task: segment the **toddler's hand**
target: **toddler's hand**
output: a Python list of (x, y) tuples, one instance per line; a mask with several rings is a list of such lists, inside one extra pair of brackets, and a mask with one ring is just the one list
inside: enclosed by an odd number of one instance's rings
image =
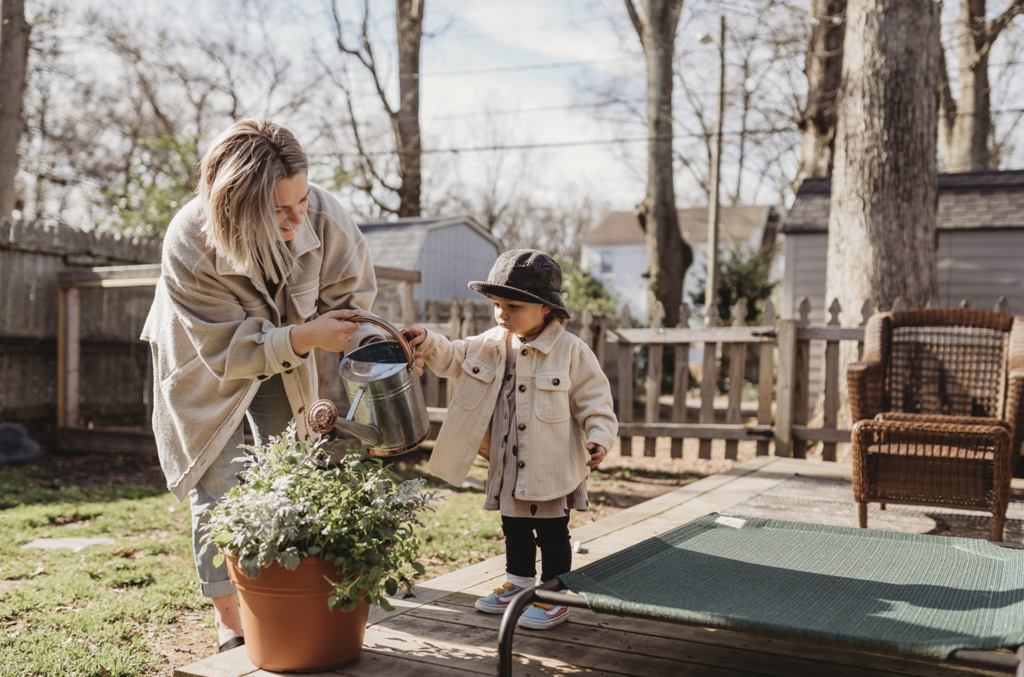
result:
[(591, 469), (596, 468), (605, 458), (607, 454), (606, 449), (602, 446), (595, 443), (588, 443), (586, 446), (590, 454), (590, 459), (587, 464), (587, 467)]
[[(420, 344), (425, 340), (426, 332), (423, 328), (415, 327), (410, 327), (402, 330), (401, 333), (412, 348)], [(423, 353), (419, 351), (414, 351), (414, 362), (418, 376), (423, 377), (423, 367), (424, 369)]]
[(426, 337), (426, 329), (419, 327), (408, 327), (400, 331), (410, 346), (416, 346), (422, 343)]

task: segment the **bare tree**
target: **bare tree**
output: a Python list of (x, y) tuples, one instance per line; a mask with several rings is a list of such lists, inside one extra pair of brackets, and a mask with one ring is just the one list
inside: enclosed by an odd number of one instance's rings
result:
[(807, 97), (805, 106), (798, 121), (802, 134), (800, 161), (794, 185), (798, 187), (804, 178), (829, 176), (832, 171), (836, 125), (836, 97), (840, 86), (842, 71), (844, 38), (846, 30), (846, 0), (810, 0), (810, 27), (808, 31), (805, 67), (807, 82)]
[(359, 187), (382, 211), (403, 217), (420, 215), (422, 181), (421, 174), (422, 149), (419, 119), (419, 82), (420, 46), (423, 34), (424, 0), (396, 0), (396, 20), (398, 53), (399, 101), (397, 108), (389, 101), (384, 73), (377, 59), (371, 37), (371, 16), (369, 0), (364, 0), (359, 34), (354, 38), (347, 37), (338, 0), (331, 0), (330, 6), (336, 47), (342, 54), (354, 58), (369, 76), (377, 96), (390, 121), (397, 167), (391, 168), (388, 154), (380, 155), (368, 142), (363, 124), (356, 113), (352, 83), (329, 68), (328, 72), (344, 94), (348, 107), (348, 119), (357, 153), (357, 169), (359, 176)]
[(19, 166), (19, 144), (21, 136), (23, 104), (27, 70), (31, 28), (25, 17), (24, 0), (2, 0), (0, 7), (0, 220), (9, 218), (15, 206), (14, 180)]
[(641, 0), (642, 12), (638, 12), (632, 0), (624, 0), (627, 11), (644, 50), (647, 72), (648, 185), (646, 199), (636, 207), (639, 220), (646, 233), (648, 256), (649, 309), (653, 312), (657, 300), (665, 308), (667, 326), (675, 326), (682, 299), (683, 276), (693, 259), (692, 250), (680, 236), (675, 200), (672, 146), (673, 132), (672, 102), (673, 80), (673, 59), (677, 27), (682, 7), (682, 0)]
[(989, 75), (989, 57), (995, 41), (1015, 17), (1024, 12), (1024, 0), (1010, 0), (1003, 12), (991, 20), (987, 19), (986, 0), (960, 0), (956, 24), (955, 49), (957, 56), (957, 81), (960, 97), (954, 97), (950, 84), (949, 70), (943, 52), (940, 73), (940, 110), (939, 127), (940, 141), (948, 170), (953, 172), (974, 171), (998, 168), (998, 156), (992, 153), (993, 134), (992, 129), (991, 90)]
[[(826, 299), (838, 299), (843, 310), (841, 321), (846, 326), (857, 326), (863, 300), (870, 299), (877, 308), (888, 309), (899, 296), (912, 307), (922, 307), (937, 289), (935, 238), (937, 195), (937, 165), (936, 156), (937, 92), (941, 54), (939, 5), (931, 0), (850, 0), (848, 12), (842, 82), (839, 99), (828, 237)], [(855, 349), (843, 349), (841, 371), (856, 358)]]

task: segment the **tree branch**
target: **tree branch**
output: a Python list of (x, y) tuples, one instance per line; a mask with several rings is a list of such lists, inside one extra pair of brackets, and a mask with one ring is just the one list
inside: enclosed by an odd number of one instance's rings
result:
[(986, 32), (985, 43), (979, 51), (982, 55), (987, 54), (993, 44), (998, 36), (1009, 24), (1014, 18), (1024, 12), (1024, 0), (1011, 0), (1005, 10), (988, 24)]
[(624, 0), (625, 5), (631, 21), (639, 37), (641, 44), (645, 51), (647, 48), (644, 35), (644, 24), (642, 18), (640, 17), (632, 0)]

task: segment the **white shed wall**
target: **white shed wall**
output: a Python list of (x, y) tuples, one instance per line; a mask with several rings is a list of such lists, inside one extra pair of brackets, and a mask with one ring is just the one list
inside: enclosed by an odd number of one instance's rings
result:
[[(581, 250), (581, 265), (590, 270), (596, 278), (600, 280), (608, 292), (617, 297), (617, 310), (621, 310), (623, 305), (629, 305), (631, 316), (646, 322), (647, 312), (647, 290), (646, 279), (641, 276), (647, 265), (647, 254), (646, 243), (638, 244), (584, 244)], [(612, 264), (611, 272), (601, 273), (601, 252), (610, 253)]]
[(958, 306), (964, 296), (969, 296), (971, 307), (992, 310), (1001, 295), (1007, 298), (1012, 314), (1024, 314), (1024, 231), (998, 230), (980, 231), (940, 231), (938, 242), (938, 262), (939, 306), (946, 307)]

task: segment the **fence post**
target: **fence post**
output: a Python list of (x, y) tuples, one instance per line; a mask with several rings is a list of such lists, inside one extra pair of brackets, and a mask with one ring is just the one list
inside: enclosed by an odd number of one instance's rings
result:
[[(775, 342), (764, 341), (760, 345), (760, 351), (758, 373), (758, 424), (763, 425), (771, 425), (774, 381), (774, 368), (773, 357)], [(763, 313), (763, 325), (773, 329), (775, 320), (775, 309), (770, 299), (765, 302)], [(757, 456), (769, 455), (770, 445), (769, 440), (758, 440), (757, 445)]]
[(64, 396), (60, 405), (64, 410), (64, 426), (71, 427), (79, 427), (80, 377), (80, 347), (81, 329), (80, 290), (75, 287), (68, 287), (65, 292), (64, 313), (63, 355), (64, 363)]
[[(810, 345), (810, 341), (798, 337), (795, 366), (797, 371), (794, 382), (793, 425), (806, 425), (809, 418)], [(798, 308), (799, 318), (798, 323), (802, 327), (810, 324), (809, 316), (811, 307), (808, 297), (803, 296)], [(807, 441), (794, 441), (792, 445), (794, 458), (805, 458), (808, 446)]]
[[(705, 341), (701, 382), (701, 405), (699, 423), (715, 423), (714, 399), (716, 386), (717, 348), (717, 343)], [(699, 445), (699, 459), (711, 459), (712, 439), (701, 439)], [(706, 320), (706, 328), (712, 328), (718, 326), (718, 314), (717, 307), (712, 306), (707, 309)]]
[[(626, 340), (622, 339), (620, 334), (620, 338), (617, 348), (618, 374), (619, 406), (618, 418), (620, 422), (628, 423), (633, 421), (633, 412), (634, 364), (632, 344)], [(632, 456), (632, 437), (626, 436), (620, 436), (620, 456)], [(628, 305), (623, 307), (620, 316), (620, 328), (631, 328), (631, 319)]]
[(778, 337), (779, 368), (777, 378), (777, 400), (776, 423), (774, 434), (775, 440), (775, 455), (789, 457), (793, 456), (793, 443), (792, 434), (794, 398), (794, 384), (796, 372), (796, 350), (797, 323), (796, 319), (781, 319)]
[[(660, 344), (648, 344), (648, 352), (645, 411), (645, 423), (652, 423), (658, 422), (660, 418), (660, 396), (664, 346)], [(652, 311), (651, 328), (663, 333), (663, 326), (665, 311), (661, 302), (656, 302)], [(655, 457), (657, 437), (644, 437), (644, 457)]]
[(997, 301), (993, 311), (1006, 314), (1011, 314), (1010, 307), (1009, 303), (1005, 296), (1000, 296)]
[[(823, 424), (825, 428), (835, 428), (837, 423), (839, 381), (839, 341), (829, 340), (826, 344), (824, 359), (825, 359), (825, 379)], [(838, 299), (833, 299), (828, 311), (830, 315), (828, 326), (840, 326), (839, 316), (841, 309)], [(824, 461), (836, 461), (836, 444), (832, 442), (824, 442), (822, 449), (822, 457)]]
[[(729, 344), (730, 353), (728, 406), (726, 412), (726, 422), (738, 424), (742, 421), (742, 398), (747, 344), (742, 341)], [(740, 327), (745, 326), (747, 310), (747, 305), (745, 301), (739, 300), (732, 309), (733, 321), (733, 326)], [(738, 440), (726, 440), (725, 445), (725, 459), (730, 460), (738, 460)]]
[[(687, 422), (687, 409), (686, 398), (689, 385), (689, 343), (681, 343), (674, 346), (673, 408), (672, 421), (679, 423)], [(682, 458), (684, 440), (680, 438), (672, 438), (670, 452), (671, 458)], [(678, 328), (687, 328), (691, 311), (685, 303), (680, 305)]]
[[(869, 320), (875, 311), (874, 307), (870, 299), (864, 301), (861, 308), (861, 320), (860, 327), (866, 327)], [(864, 342), (863, 339), (857, 342), (858, 356), (858, 360), (863, 359)]]

